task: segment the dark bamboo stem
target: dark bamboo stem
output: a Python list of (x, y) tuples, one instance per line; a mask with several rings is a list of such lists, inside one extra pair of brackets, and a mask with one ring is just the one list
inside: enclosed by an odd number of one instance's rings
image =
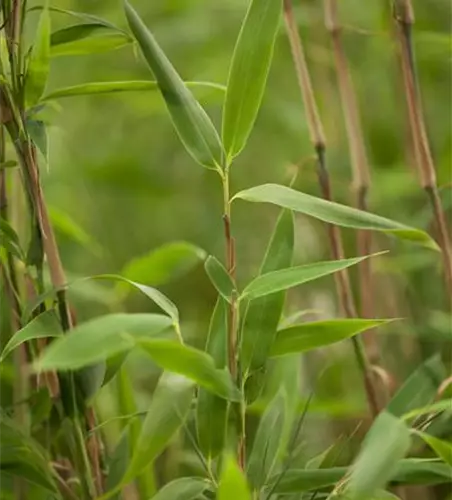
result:
[(412, 27), (414, 23), (414, 12), (411, 0), (394, 0), (394, 15), (397, 37), (399, 45), (401, 66), (409, 123), (414, 151), (415, 160), (421, 185), (425, 191), (431, 204), (435, 222), (438, 242), (442, 252), (445, 280), (449, 295), (449, 306), (452, 306), (452, 256), (450, 240), (445, 217), (442, 207), (437, 185), (436, 172), (426, 129), (419, 89), (412, 39)]
[[(303, 46), (298, 31), (293, 12), (291, 0), (284, 0), (284, 16), (294, 64), (309, 127), (311, 141), (317, 156), (317, 174), (320, 187), (324, 200), (332, 201), (331, 185), (326, 162), (326, 142), (323, 127), (315, 100), (312, 84), (304, 53)], [(359, 337), (353, 337), (352, 342), (357, 361), (363, 376), (363, 381), (370, 411), (373, 416), (377, 415), (379, 411), (377, 392), (374, 386), (372, 373), (362, 341)], [(335, 274), (337, 291), (342, 308), (346, 316), (352, 318), (357, 316), (348, 271), (344, 270)], [(328, 224), (327, 229), (333, 259), (344, 259), (344, 253), (340, 229), (336, 226)]]

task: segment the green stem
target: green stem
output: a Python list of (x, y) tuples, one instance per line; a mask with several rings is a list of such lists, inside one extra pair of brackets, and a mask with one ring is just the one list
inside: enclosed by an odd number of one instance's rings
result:
[(80, 479), (85, 491), (88, 500), (90, 500), (96, 497), (96, 490), (93, 475), (92, 477), (91, 466), (87, 451), (81, 422), (79, 417), (77, 415), (73, 420), (74, 427), (75, 431), (75, 436), (77, 449), (79, 456), (83, 469), (83, 475), (81, 475)]

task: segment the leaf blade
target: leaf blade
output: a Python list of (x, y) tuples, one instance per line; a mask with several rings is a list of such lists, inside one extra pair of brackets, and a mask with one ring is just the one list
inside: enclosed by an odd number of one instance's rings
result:
[(249, 490), (246, 480), (239, 468), (235, 460), (231, 457), (227, 455), (221, 476), (217, 496), (217, 500), (251, 500), (251, 496)]
[(211, 282), (218, 292), (226, 301), (230, 303), (235, 292), (235, 287), (229, 274), (221, 263), (213, 256), (209, 256), (205, 262), (205, 269), (208, 276)]

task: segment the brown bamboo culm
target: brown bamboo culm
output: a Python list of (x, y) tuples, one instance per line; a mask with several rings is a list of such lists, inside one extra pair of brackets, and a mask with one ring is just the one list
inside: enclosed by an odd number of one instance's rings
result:
[(440, 198), (437, 185), (436, 172), (425, 124), (420, 95), (412, 40), (412, 27), (414, 23), (414, 12), (411, 0), (394, 0), (394, 16), (397, 38), (399, 46), (401, 67), (406, 102), (415, 160), (420, 182), (427, 195), (431, 205), (436, 226), (437, 238), (442, 254), (445, 281), (449, 295), (449, 307), (452, 307), (452, 257), (450, 239), (447, 229), (447, 225)]
[[(322, 195), (325, 200), (332, 201), (331, 185), (326, 162), (326, 141), (322, 123), (319, 114), (301, 40), (294, 17), (293, 8), (291, 0), (284, 0), (284, 16), (295, 69), (306, 114), (310, 134), (310, 138), (317, 157), (317, 176)], [(370, 412), (374, 418), (379, 413), (379, 405), (372, 372), (363, 343), (359, 337), (353, 337), (352, 342), (355, 354), (362, 373), (365, 390)], [(335, 274), (337, 291), (342, 309), (348, 319), (357, 316), (349, 275), (346, 269)], [(341, 232), (338, 226), (327, 224), (328, 235), (330, 242), (331, 251), (333, 259), (344, 259), (344, 253)]]

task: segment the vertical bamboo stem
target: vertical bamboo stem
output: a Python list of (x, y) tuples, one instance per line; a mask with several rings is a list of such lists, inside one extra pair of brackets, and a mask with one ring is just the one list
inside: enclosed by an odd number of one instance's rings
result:
[(416, 164), (421, 185), (425, 191), (431, 204), (435, 222), (438, 242), (442, 252), (443, 263), (445, 280), (449, 295), (449, 306), (452, 306), (452, 257), (451, 246), (445, 216), (442, 208), (437, 185), (436, 173), (425, 124), (416, 72), (416, 67), (412, 39), (412, 27), (414, 23), (414, 12), (411, 0), (394, 0), (394, 15), (397, 38), (399, 45), (401, 66), (409, 123), (412, 139)]
[[(284, 16), (295, 69), (307, 118), (311, 141), (317, 156), (317, 175), (323, 198), (332, 201), (331, 185), (326, 162), (326, 142), (323, 127), (315, 100), (312, 84), (303, 49), (294, 16), (291, 0), (284, 0)], [(364, 347), (359, 337), (353, 337), (352, 342), (356, 358), (363, 376), (363, 381), (370, 411), (373, 416), (378, 415), (379, 409), (376, 390), (374, 386), (373, 377)], [(336, 272), (336, 283), (337, 291), (342, 308), (347, 317), (356, 317), (356, 311), (348, 271)], [(344, 259), (344, 253), (340, 229), (336, 226), (328, 224), (327, 229), (333, 259)]]

